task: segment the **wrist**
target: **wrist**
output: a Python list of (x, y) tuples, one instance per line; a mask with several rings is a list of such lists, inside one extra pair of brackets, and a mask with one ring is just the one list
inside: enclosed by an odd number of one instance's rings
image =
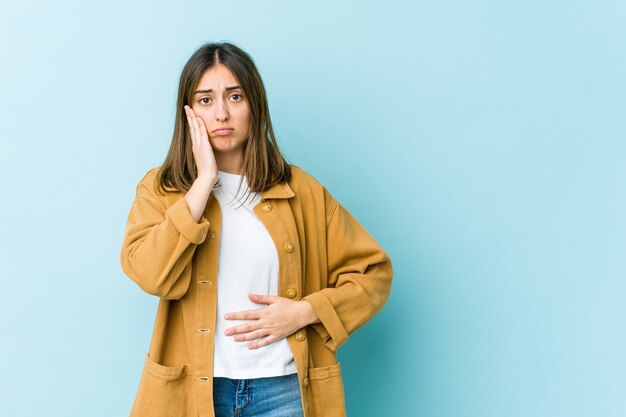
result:
[(200, 181), (203, 185), (213, 187), (217, 181), (217, 177), (214, 176), (209, 174), (200, 174), (196, 179), (196, 181)]
[(302, 303), (303, 309), (305, 313), (304, 315), (305, 319), (305, 325), (307, 325), (321, 322), (315, 311), (310, 303), (306, 300), (300, 300), (300, 303)]

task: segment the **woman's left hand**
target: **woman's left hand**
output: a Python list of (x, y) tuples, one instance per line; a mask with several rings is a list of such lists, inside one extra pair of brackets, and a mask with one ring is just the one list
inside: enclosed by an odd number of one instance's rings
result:
[(258, 304), (266, 304), (265, 308), (235, 312), (225, 314), (225, 320), (253, 320), (246, 323), (224, 330), (227, 336), (234, 335), (234, 341), (244, 341), (256, 339), (263, 337), (263, 339), (248, 344), (248, 349), (255, 349), (285, 338), (293, 333), (309, 324), (319, 321), (310, 303), (304, 300), (297, 301), (284, 297), (268, 295), (249, 294), (249, 299)]

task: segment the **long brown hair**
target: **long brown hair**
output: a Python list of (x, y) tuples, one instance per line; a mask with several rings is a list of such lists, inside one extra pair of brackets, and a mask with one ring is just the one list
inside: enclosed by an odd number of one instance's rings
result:
[(187, 192), (197, 177), (197, 169), (193, 155), (191, 138), (184, 105), (191, 105), (195, 90), (201, 77), (205, 71), (220, 63), (229, 68), (241, 87), (250, 107), (250, 119), (248, 135), (243, 145), (243, 173), (247, 178), (250, 191), (260, 192), (279, 182), (289, 181), (291, 177), (291, 168), (279, 149), (272, 127), (264, 84), (253, 60), (250, 55), (232, 43), (221, 42), (217, 43), (206, 43), (194, 52), (185, 65), (180, 76), (173, 136), (168, 153), (157, 174), (155, 191), (162, 195), (160, 191), (168, 187), (177, 191)]

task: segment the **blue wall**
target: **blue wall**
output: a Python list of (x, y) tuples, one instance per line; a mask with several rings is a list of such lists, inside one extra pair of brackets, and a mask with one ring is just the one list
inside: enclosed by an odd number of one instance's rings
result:
[(231, 40), (252, 54), (267, 85), (273, 122), (282, 148), (291, 161), (312, 173), (365, 225), (393, 257), (395, 273), (392, 295), (384, 309), (340, 349), (349, 416), (489, 417), (626, 416), (625, 256), (626, 244), (626, 80), (626, 6), (620, 1), (437, 1), (321, 1), (298, 4), (289, 1), (185, 2), (13, 2), (0, 5), (0, 36), (3, 40), (0, 74), (2, 225), (2, 281), (0, 366), (3, 370), (0, 416), (124, 416), (129, 411), (149, 341), (158, 299), (143, 292), (122, 273), (118, 256), (135, 185), (147, 169), (161, 163), (170, 141), (178, 76), (189, 55), (204, 41)]

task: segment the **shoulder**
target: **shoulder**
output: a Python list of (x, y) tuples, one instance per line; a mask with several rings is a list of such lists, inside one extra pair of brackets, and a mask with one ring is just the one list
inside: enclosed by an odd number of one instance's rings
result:
[(321, 202), (329, 199), (329, 194), (328, 190), (315, 176), (298, 166), (290, 164), (291, 170), (291, 178), (288, 183), (289, 187), (293, 190), (294, 194), (303, 198), (312, 198)]
[(137, 184), (137, 187), (146, 187), (154, 192), (156, 189), (155, 185), (159, 180), (159, 173), (161, 169), (162, 165), (157, 165), (147, 170)]
[(151, 168), (146, 171), (136, 185), (136, 192), (138, 197), (141, 197), (160, 200), (162, 198), (156, 190), (156, 184), (158, 180), (158, 174), (160, 170), (161, 166), (160, 165)]
[(157, 175), (161, 167), (160, 165), (151, 168), (146, 172), (140, 180), (139, 183), (141, 184), (148, 185), (152, 185), (156, 181)]
[(326, 210), (332, 212), (336, 207), (336, 201), (325, 185), (324, 185), (314, 176), (302, 168), (296, 165), (290, 164), (292, 174), (291, 179), (288, 183), (291, 188), (302, 204), (310, 206), (317, 206), (322, 207)]
[(308, 172), (302, 168), (296, 165), (290, 164), (291, 172), (291, 178), (289, 184), (292, 188), (294, 187), (298, 188), (302, 187), (309, 188), (318, 188), (323, 189), (324, 187), (318, 179)]

